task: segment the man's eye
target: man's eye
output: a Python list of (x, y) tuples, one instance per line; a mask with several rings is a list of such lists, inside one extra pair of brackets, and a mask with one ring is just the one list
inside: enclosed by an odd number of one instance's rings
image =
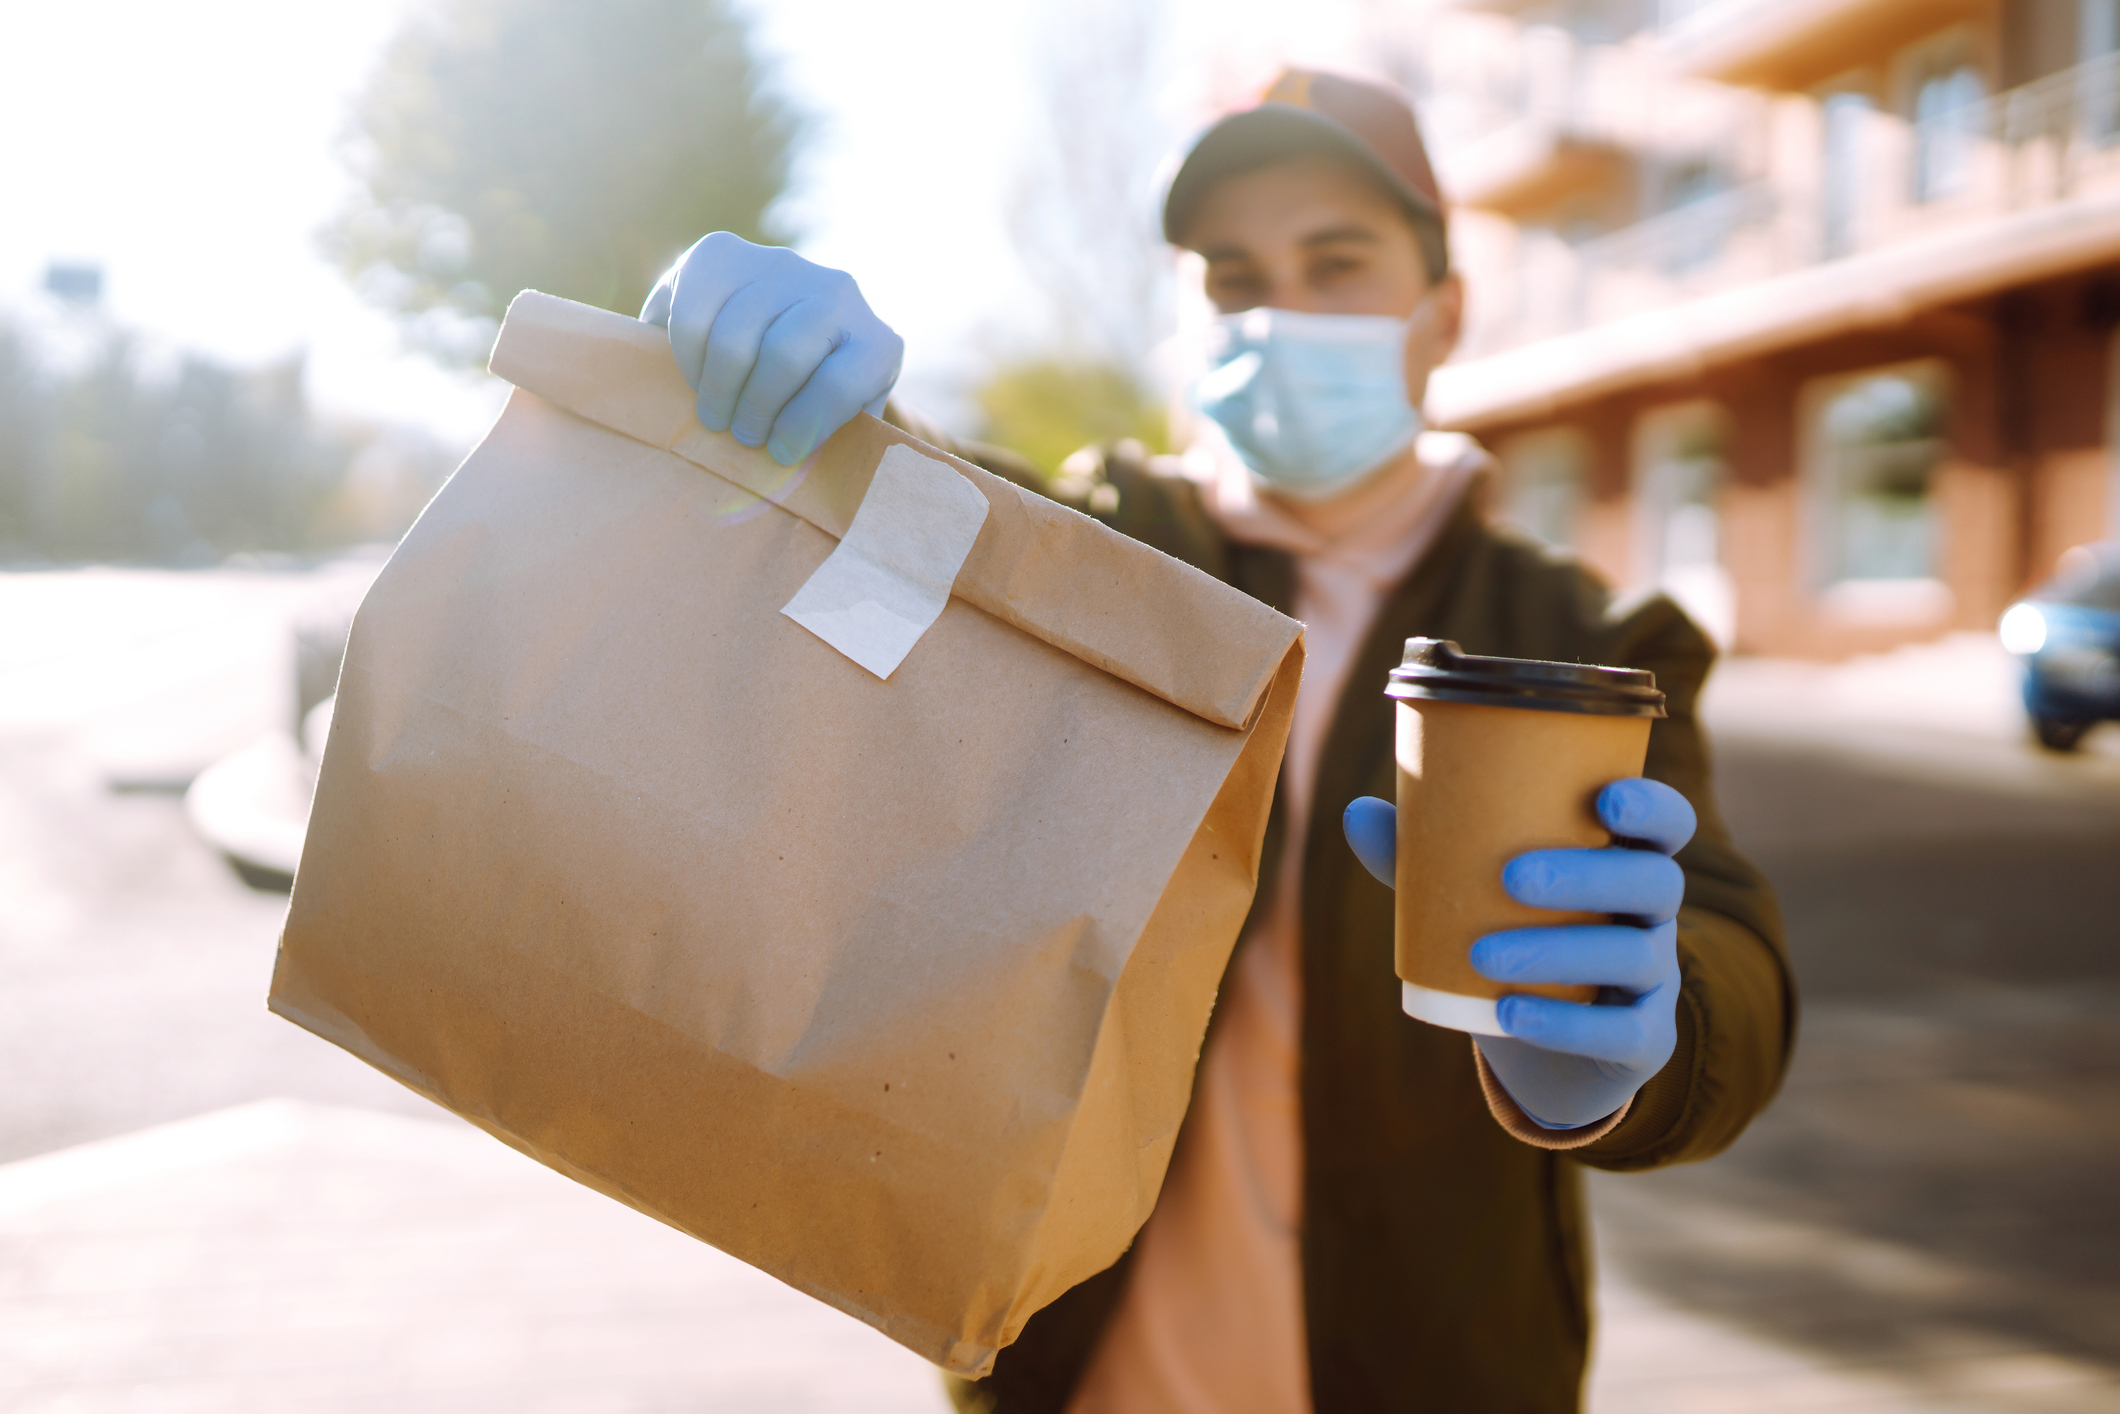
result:
[(1312, 280), (1322, 282), (1334, 280), (1358, 273), (1365, 267), (1359, 259), (1340, 257), (1325, 257), (1311, 263)]

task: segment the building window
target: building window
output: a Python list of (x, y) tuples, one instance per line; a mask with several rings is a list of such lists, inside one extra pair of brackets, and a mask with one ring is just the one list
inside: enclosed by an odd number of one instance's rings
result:
[(1667, 592), (1721, 647), (1730, 647), (1735, 635), (1737, 605), (1734, 580), (1723, 563), (1722, 494), (1726, 476), (1727, 421), (1720, 408), (1711, 402), (1694, 402), (1656, 410), (1643, 416), (1634, 439), (1634, 486), (1637, 579)]
[(1865, 174), (1863, 156), (1872, 104), (1868, 95), (1853, 90), (1829, 94), (1822, 103), (1823, 141), (1821, 180), (1822, 241), (1825, 258), (1832, 259), (1855, 250)]
[(1963, 63), (1945, 72), (1932, 73), (1921, 81), (1915, 97), (1914, 199), (1922, 203), (1954, 196), (1968, 185), (1976, 146), (1983, 127), (1985, 86), (1976, 67)]
[(1934, 365), (1916, 365), (1835, 381), (1818, 404), (1813, 436), (1819, 562), (1824, 583), (1933, 580), (1937, 571), (1938, 519), (1932, 485), (1935, 472), (1947, 453), (1943, 433), (1947, 404), (1942, 370)]
[(2101, 144), (2120, 137), (2120, 0), (2081, 0), (2079, 14), (2079, 98), (2089, 138)]
[(1498, 450), (1505, 481), (1505, 519), (1550, 545), (1567, 548), (1576, 542), (1578, 517), (1590, 460), (1589, 440), (1576, 429), (1561, 427), (1520, 434), (1504, 441)]
[(1662, 218), (1671, 236), (1662, 253), (1664, 273), (1674, 277), (1713, 263), (1720, 255), (1728, 237), (1732, 213), (1728, 201), (1717, 200), (1728, 193), (1730, 185), (1715, 165), (1703, 161), (1683, 164), (1669, 174), (1665, 188)]
[(2079, 24), (2079, 58), (2086, 62), (2120, 52), (2120, 0), (2081, 0)]

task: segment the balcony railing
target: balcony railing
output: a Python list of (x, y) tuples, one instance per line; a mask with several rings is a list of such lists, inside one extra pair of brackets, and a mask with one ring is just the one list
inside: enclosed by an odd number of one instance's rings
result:
[(2059, 164), (2016, 175), (2057, 179), (2063, 192), (2079, 163), (2108, 156), (2120, 130), (2120, 53), (2113, 53), (2004, 93), (1919, 126), (2018, 151), (2041, 145), (2048, 147), (2046, 157), (2062, 159)]
[(2113, 55), (1917, 122), (1869, 109), (1828, 116), (1820, 124), (1804, 171), (1783, 171), (1590, 240), (1570, 243), (1551, 232), (1519, 227), (1512, 301), (1491, 311), (1468, 342), (1468, 354), (1493, 352), (1728, 288), (2085, 194), (2120, 191), (2120, 55)]
[(1501, 174), (1562, 147), (1603, 148), (1646, 163), (1674, 166), (1749, 153), (1748, 137), (1758, 129), (1759, 99), (1721, 86), (1677, 80), (1661, 73), (1653, 52), (1641, 46), (1585, 45), (1555, 27), (1534, 25), (1506, 50), (1490, 48), (1476, 61), (1426, 68), (1416, 78), (1423, 121), (1436, 150), (1445, 189), (1477, 206)]

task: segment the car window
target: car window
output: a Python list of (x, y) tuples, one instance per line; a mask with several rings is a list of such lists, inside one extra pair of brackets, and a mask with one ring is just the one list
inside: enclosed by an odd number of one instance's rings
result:
[(2088, 607), (2120, 611), (2120, 571), (2108, 574), (2087, 586), (2069, 602)]
[(2120, 611), (2120, 541), (2072, 549), (2063, 559), (2059, 572), (2037, 596), (2049, 601), (2099, 609)]

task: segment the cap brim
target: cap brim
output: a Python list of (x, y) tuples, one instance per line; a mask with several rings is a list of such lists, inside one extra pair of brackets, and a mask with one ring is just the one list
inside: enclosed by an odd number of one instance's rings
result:
[(1374, 176), (1413, 212), (1440, 216), (1434, 201), (1390, 167), (1349, 128), (1322, 113), (1289, 104), (1268, 102), (1223, 118), (1203, 133), (1180, 163), (1170, 182), (1163, 209), (1164, 238), (1177, 245), (1199, 199), (1214, 183), (1230, 175), (1308, 153), (1325, 152), (1346, 156)]

